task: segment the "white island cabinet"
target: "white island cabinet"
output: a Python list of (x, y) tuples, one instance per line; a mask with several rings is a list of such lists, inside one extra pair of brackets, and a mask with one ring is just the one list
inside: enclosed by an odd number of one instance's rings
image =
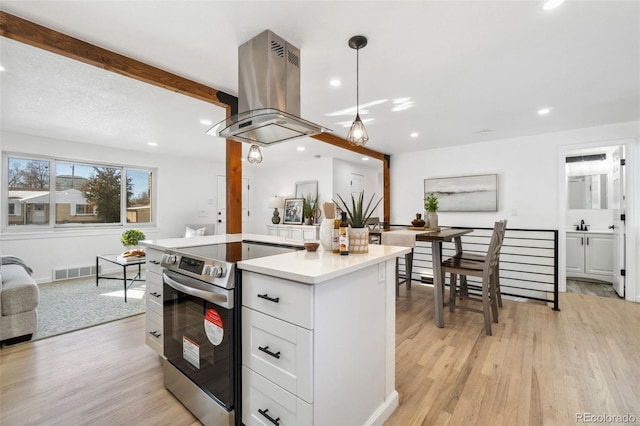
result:
[(382, 424), (399, 404), (395, 387), (395, 258), (404, 255), (409, 249), (398, 247), (372, 245), (368, 254), (342, 256), (320, 250), (317, 254), (303, 251), (239, 262), (238, 266), (242, 271), (242, 419), (246, 426), (278, 423), (282, 425), (351, 425)]

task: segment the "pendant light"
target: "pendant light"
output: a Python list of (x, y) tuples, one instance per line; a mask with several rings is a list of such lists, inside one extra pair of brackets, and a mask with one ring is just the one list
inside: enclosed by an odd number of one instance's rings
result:
[(347, 135), (348, 143), (354, 146), (364, 146), (369, 139), (369, 138), (363, 123), (360, 118), (359, 113), (359, 50), (367, 45), (367, 38), (360, 35), (350, 37), (348, 44), (350, 48), (356, 49), (357, 55), (356, 90), (357, 88), (357, 112), (353, 123)]
[(262, 162), (263, 158), (260, 150), (258, 145), (254, 144), (252, 144), (249, 150), (247, 157), (248, 162), (251, 164), (258, 164)]

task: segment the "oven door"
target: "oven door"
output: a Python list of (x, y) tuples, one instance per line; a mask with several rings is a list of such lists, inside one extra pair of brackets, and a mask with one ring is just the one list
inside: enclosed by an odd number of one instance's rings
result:
[(229, 412), (234, 408), (234, 378), (235, 335), (233, 290), (225, 289), (164, 269), (163, 278), (164, 355), (169, 362), (207, 394), (213, 398)]

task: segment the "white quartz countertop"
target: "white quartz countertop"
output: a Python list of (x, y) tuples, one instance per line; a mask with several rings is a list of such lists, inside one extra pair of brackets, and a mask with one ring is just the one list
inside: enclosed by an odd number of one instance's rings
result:
[(227, 234), (223, 235), (199, 236), (187, 238), (174, 238), (151, 240), (146, 240), (140, 241), (140, 245), (161, 250), (200, 246), (224, 243), (228, 242), (247, 241), (255, 241), (267, 243), (302, 247), (303, 243), (299, 241), (295, 241), (289, 240), (284, 237), (258, 234)]
[(412, 250), (407, 247), (375, 245), (369, 245), (369, 252), (365, 254), (351, 254), (344, 256), (323, 250), (320, 246), (316, 252), (300, 251), (242, 261), (236, 265), (240, 269), (277, 277), (307, 284), (316, 284), (354, 272), (364, 268), (404, 255)]

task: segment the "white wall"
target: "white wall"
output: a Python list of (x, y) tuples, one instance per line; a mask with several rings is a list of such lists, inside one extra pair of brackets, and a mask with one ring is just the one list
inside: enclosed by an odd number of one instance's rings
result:
[[(1, 132), (0, 137), (0, 149), (4, 152), (49, 156), (63, 159), (156, 168), (155, 183), (156, 198), (155, 213), (157, 220), (157, 227), (135, 226), (143, 229), (148, 239), (183, 236), (186, 224), (213, 223), (216, 217), (216, 175), (224, 173), (224, 164), (195, 159), (179, 158), (131, 151), (115, 150), (110, 148), (6, 132)], [(115, 227), (106, 229), (69, 231), (63, 230), (36, 232), (4, 232), (0, 236), (0, 253), (17, 255), (34, 269), (34, 277), (40, 282), (50, 282), (53, 268), (82, 266), (95, 264), (95, 255), (121, 252), (124, 248), (119, 240), (123, 228)], [(3, 185), (6, 178), (3, 163), (0, 167)], [(199, 215), (206, 212), (206, 217)]]
[[(378, 162), (381, 167), (377, 168), (370, 167), (337, 159), (334, 162), (333, 185), (333, 196), (336, 201), (340, 201), (337, 197), (338, 193), (349, 206), (351, 203), (351, 188), (350, 184), (352, 172), (364, 176), (364, 205), (366, 206), (373, 195), (374, 198), (372, 204), (373, 205), (383, 197), (378, 180), (382, 164), (379, 160), (369, 160)], [(378, 216), (382, 219), (382, 208), (383, 202), (381, 202), (376, 212), (373, 216)]]
[[(252, 183), (251, 194), (251, 233), (267, 234), (267, 225), (271, 223), (273, 210), (267, 207), (268, 198), (278, 195), (284, 198), (293, 198), (295, 194), (295, 182), (318, 180), (319, 203), (331, 201), (332, 187), (333, 159), (328, 157), (296, 162), (289, 164), (285, 167), (281, 164), (269, 165), (266, 161), (257, 166), (249, 166), (243, 163), (243, 175), (250, 177)], [(281, 220), (283, 216), (283, 210), (279, 209)]]
[[(639, 121), (612, 125), (481, 143), (393, 155), (391, 159), (390, 181), (391, 199), (391, 223), (409, 224), (416, 212), (423, 211), (423, 182), (425, 178), (485, 174), (498, 174), (498, 212), (484, 213), (438, 212), (440, 225), (490, 227), (495, 220), (507, 218), (509, 228), (559, 229), (560, 245), (560, 282), (564, 282), (564, 250), (565, 206), (560, 204), (560, 192), (565, 182), (560, 176), (560, 163), (564, 168), (564, 154), (567, 149), (624, 139), (632, 148), (628, 154), (629, 162), (640, 165), (639, 141), (640, 131)], [(640, 232), (636, 218), (628, 218), (627, 225), (628, 241), (633, 245), (627, 249), (632, 256), (626, 264), (640, 265)], [(633, 187), (628, 195), (627, 206), (638, 215), (638, 201), (640, 197), (640, 184), (632, 185), (639, 180), (637, 167), (626, 177)], [(640, 301), (638, 273), (628, 276), (628, 291), (632, 300)]]

